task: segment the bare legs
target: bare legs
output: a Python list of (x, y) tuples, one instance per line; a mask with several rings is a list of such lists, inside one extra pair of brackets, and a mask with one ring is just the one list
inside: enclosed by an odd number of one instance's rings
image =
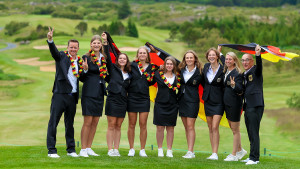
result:
[(147, 138), (147, 121), (149, 112), (142, 112), (138, 113), (134, 112), (129, 112), (128, 114), (129, 120), (128, 133), (127, 131), (129, 144), (130, 145), (130, 149), (133, 149), (134, 147), (135, 132), (135, 128), (137, 120), (137, 117), (139, 113), (139, 117), (140, 135), (140, 139), (141, 149), (145, 149), (146, 142)]
[(84, 121), (81, 132), (81, 145), (82, 149), (91, 148), (92, 144), (95, 134), (100, 117), (92, 116), (84, 116)]
[(118, 149), (119, 147), (120, 140), (121, 134), (121, 126), (123, 122), (124, 118), (115, 117), (109, 116), (107, 116), (108, 125), (107, 132), (107, 136), (106, 134), (107, 140), (108, 150), (114, 149)]
[(207, 122), (209, 130), (210, 139), (212, 150), (212, 152), (217, 154), (219, 145), (219, 124), (222, 117), (221, 115), (214, 115), (212, 116), (206, 116), (207, 120)]
[(229, 120), (228, 120), (230, 127), (233, 133), (233, 146), (232, 155), (234, 155), (234, 157), (239, 150), (240, 152), (242, 148), (241, 147), (241, 143), (240, 128), (240, 122), (233, 122)]
[(157, 130), (156, 135), (158, 148), (162, 148), (162, 146), (164, 138), (164, 131), (166, 128), (167, 134), (167, 147), (169, 151), (170, 149), (171, 151), (174, 137), (174, 126), (156, 126)]
[(196, 135), (195, 130), (195, 124), (196, 118), (182, 117), (181, 118), (185, 128), (186, 137), (188, 146), (188, 151), (194, 152), (193, 151), (195, 140)]

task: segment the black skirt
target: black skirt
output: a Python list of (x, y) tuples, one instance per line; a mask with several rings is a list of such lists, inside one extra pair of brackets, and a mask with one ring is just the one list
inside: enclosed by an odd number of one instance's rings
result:
[(102, 116), (104, 100), (104, 97), (95, 98), (91, 97), (83, 96), (81, 100), (82, 111), (82, 115), (85, 116)]
[(211, 103), (208, 101), (206, 102), (204, 102), (204, 107), (206, 116), (220, 115), (223, 116), (224, 112), (224, 105), (222, 104), (215, 104)]
[(105, 115), (109, 116), (125, 118), (127, 105), (127, 97), (125, 97), (120, 94), (115, 94), (109, 93), (106, 100), (105, 113)]
[(199, 101), (198, 103), (196, 102), (187, 102), (184, 98), (184, 96), (182, 96), (179, 100), (179, 116), (183, 117), (196, 118), (197, 118), (199, 110)]
[(233, 122), (240, 122), (240, 121), (242, 106), (239, 107), (235, 106), (231, 106), (225, 105), (225, 109), (226, 117), (227, 119)]
[(132, 93), (128, 93), (127, 111), (130, 112), (149, 112), (150, 110), (150, 97), (146, 98), (148, 97), (143, 96), (140, 94)]
[(177, 104), (165, 103), (159, 103), (155, 102), (154, 109), (154, 116), (153, 123), (154, 125), (163, 126), (176, 126), (178, 111), (178, 106)]

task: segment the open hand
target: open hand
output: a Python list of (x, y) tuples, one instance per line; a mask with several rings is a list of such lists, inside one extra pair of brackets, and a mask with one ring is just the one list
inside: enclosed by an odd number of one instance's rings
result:
[(54, 29), (53, 27), (51, 31), (51, 27), (47, 27), (49, 28), (49, 31), (47, 35), (48, 41), (52, 41), (53, 37), (53, 33)]

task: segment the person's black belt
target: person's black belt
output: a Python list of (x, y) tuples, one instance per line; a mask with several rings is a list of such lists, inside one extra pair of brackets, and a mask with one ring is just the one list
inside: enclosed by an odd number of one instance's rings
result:
[(76, 95), (76, 93), (68, 93), (68, 95), (73, 96), (75, 97)]

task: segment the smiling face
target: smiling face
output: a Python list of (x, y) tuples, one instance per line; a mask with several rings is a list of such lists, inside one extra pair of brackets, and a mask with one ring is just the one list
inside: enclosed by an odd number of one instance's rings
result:
[(68, 53), (72, 56), (76, 56), (79, 49), (79, 44), (76, 42), (70, 42), (67, 48), (68, 49)]
[(208, 57), (207, 58), (210, 63), (214, 63), (218, 62), (218, 57), (215, 51), (211, 50), (210, 52), (209, 50)]
[(234, 67), (235, 66), (235, 62), (232, 56), (231, 56), (227, 54), (225, 59), (225, 63), (228, 68)]
[(141, 48), (138, 50), (137, 56), (139, 61), (147, 61), (148, 55), (147, 51), (145, 50), (147, 49)]
[(128, 59), (127, 59), (126, 55), (122, 54), (120, 56), (119, 54), (118, 60), (118, 64), (122, 67), (124, 67), (127, 63)]
[(242, 57), (242, 64), (245, 70), (248, 70), (254, 65), (253, 56), (249, 54), (244, 54)]
[(96, 52), (99, 52), (102, 47), (102, 44), (100, 40), (96, 39), (97, 40), (92, 41), (90, 45), (91, 45), (91, 49)]
[(195, 58), (194, 54), (190, 53), (187, 53), (185, 56), (185, 61), (187, 66), (194, 66), (195, 64)]
[(174, 65), (172, 61), (171, 60), (167, 60), (166, 63), (166, 69), (169, 73), (171, 71), (172, 72), (174, 68)]

